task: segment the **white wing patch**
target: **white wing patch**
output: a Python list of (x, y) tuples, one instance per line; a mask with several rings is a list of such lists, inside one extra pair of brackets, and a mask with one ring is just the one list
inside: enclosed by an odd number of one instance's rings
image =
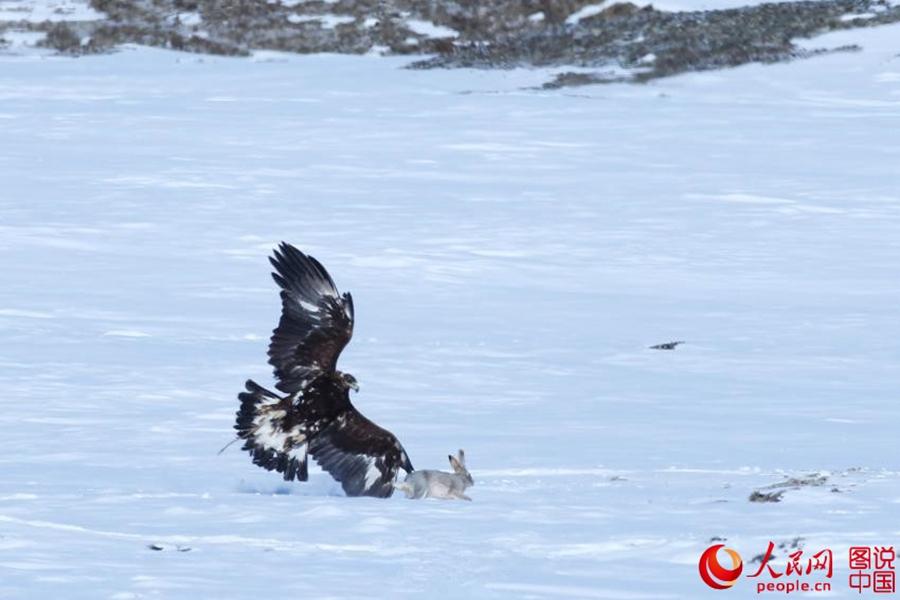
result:
[(308, 443), (302, 443), (302, 445), (297, 446), (288, 452), (288, 456), (292, 459), (296, 460), (301, 463), (305, 464), (307, 459), (307, 455)]
[(297, 301), (302, 308), (310, 313), (318, 313), (320, 309), (318, 305), (299, 299)]
[(379, 482), (383, 475), (381, 471), (378, 467), (376, 458), (370, 456), (367, 461), (368, 464), (365, 476), (365, 489), (370, 489), (378, 482)]
[[(272, 410), (261, 407), (258, 413), (253, 420), (254, 426), (253, 438), (258, 445), (271, 449), (279, 453), (287, 452), (297, 445), (305, 441), (305, 437), (299, 425), (287, 431), (281, 427), (281, 421), (286, 415), (285, 410)], [(270, 405), (275, 403), (266, 402)]]
[(295, 479), (307, 481), (307, 457), (310, 432), (308, 423), (302, 420), (294, 411), (298, 410), (295, 394), (281, 398), (250, 381), (245, 384), (247, 391), (240, 394), (241, 405), (235, 427), (238, 432), (238, 437), (246, 440), (243, 449), (250, 452), (254, 463), (268, 470), (280, 471), (288, 481)]

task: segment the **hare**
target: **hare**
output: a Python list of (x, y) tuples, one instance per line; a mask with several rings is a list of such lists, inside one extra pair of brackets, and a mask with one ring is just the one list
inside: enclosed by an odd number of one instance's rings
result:
[(434, 498), (472, 500), (464, 494), (466, 488), (474, 485), (473, 479), (466, 468), (464, 451), (460, 449), (458, 453), (458, 457), (448, 456), (453, 473), (449, 473), (436, 470), (417, 470), (407, 475), (403, 483), (394, 483), (394, 488), (405, 492), (407, 498), (416, 499), (429, 497)]

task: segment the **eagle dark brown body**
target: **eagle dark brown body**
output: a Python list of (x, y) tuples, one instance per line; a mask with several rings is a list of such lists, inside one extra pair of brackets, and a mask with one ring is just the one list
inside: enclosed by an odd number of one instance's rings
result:
[(405, 451), (395, 436), (366, 418), (351, 403), (349, 392), (358, 388), (355, 378), (336, 369), (337, 358), (352, 336), (354, 315), (352, 298), (349, 293), (341, 294), (320, 262), (283, 242), (270, 260), (275, 269), (273, 277), (281, 288), (282, 314), (278, 326), (273, 332), (268, 353), (281, 395), (269, 391), (252, 381), (246, 381), (246, 391), (238, 395), (241, 402), (235, 427), (254, 463), (266, 469), (281, 472), (286, 480), (306, 481), (308, 477), (308, 457), (312, 456), (321, 467), (339, 481), (347, 495), (387, 497), (393, 493), (393, 484), (400, 468), (409, 473), (414, 470)]

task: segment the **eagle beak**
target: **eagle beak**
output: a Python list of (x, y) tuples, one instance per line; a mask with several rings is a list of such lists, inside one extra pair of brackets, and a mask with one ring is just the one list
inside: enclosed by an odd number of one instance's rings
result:
[(354, 382), (349, 386), (356, 392), (359, 392), (360, 387), (359, 387), (358, 383)]

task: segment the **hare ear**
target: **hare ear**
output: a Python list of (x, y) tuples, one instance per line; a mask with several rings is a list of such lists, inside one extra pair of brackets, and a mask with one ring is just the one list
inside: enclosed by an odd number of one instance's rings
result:
[(459, 472), (463, 468), (459, 461), (453, 456), (448, 454), (448, 458), (451, 466), (455, 472)]
[(458, 452), (458, 461), (461, 465), (465, 466), (465, 456), (464, 451), (465, 450), (461, 449)]

